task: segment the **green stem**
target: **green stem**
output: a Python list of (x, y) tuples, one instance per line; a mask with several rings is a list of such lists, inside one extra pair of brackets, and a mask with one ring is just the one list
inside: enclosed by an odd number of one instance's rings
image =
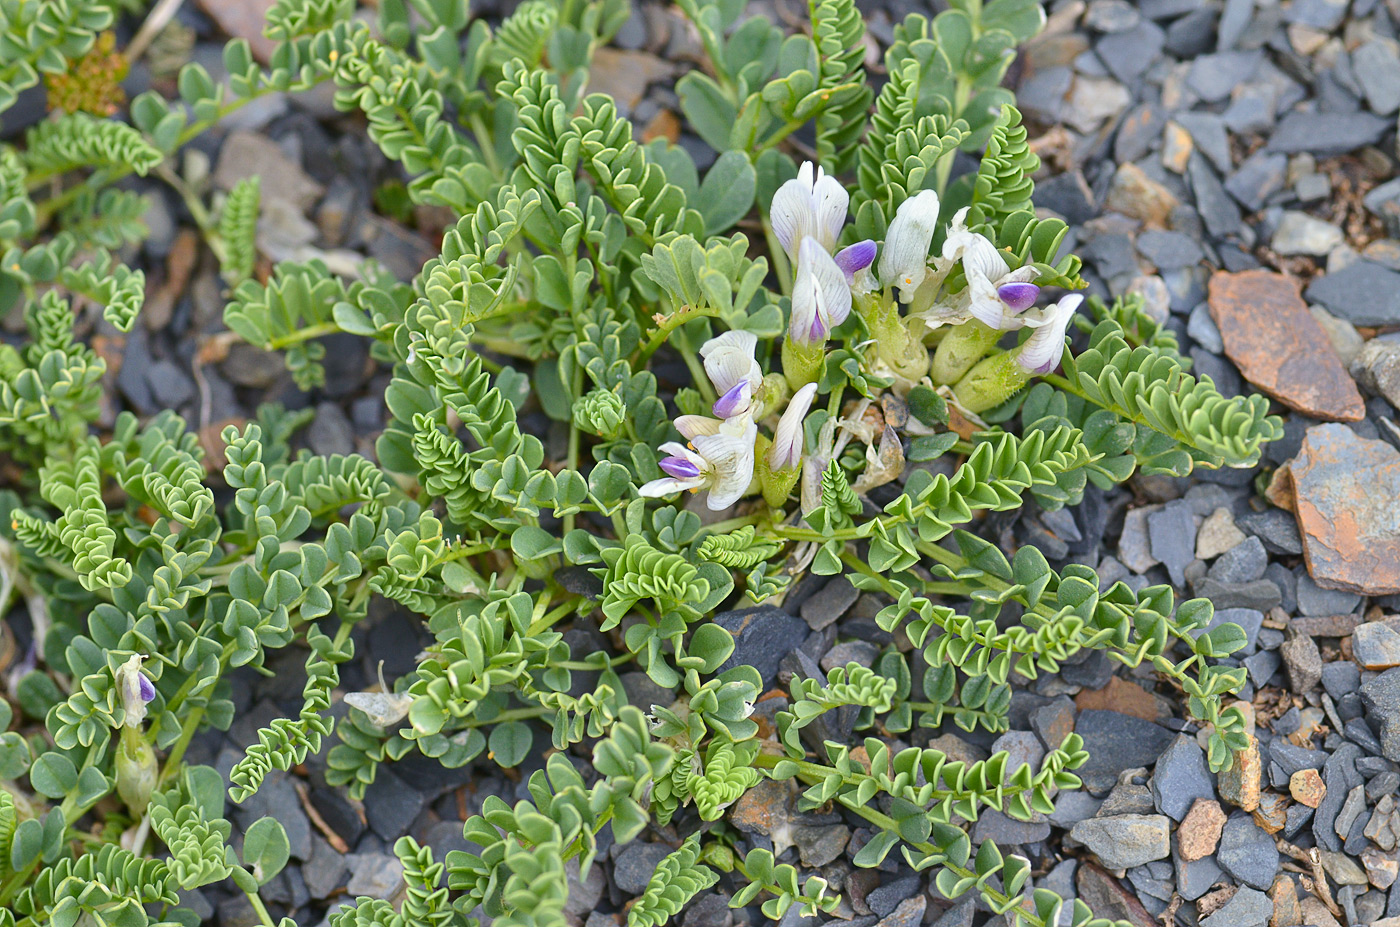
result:
[[(707, 305), (700, 307), (680, 307), (660, 322), (657, 328), (651, 335), (637, 357), (637, 364), (644, 363), (667, 339), (671, 332), (689, 322), (699, 318), (712, 318), (717, 316), (716, 311)], [(708, 378), (701, 376), (704, 383), (708, 384)]]
[(793, 281), (793, 273), (785, 251), (777, 239), (768, 216), (764, 215), (761, 221), (764, 236), (768, 249), (769, 258), (779, 283), (781, 292), (785, 296), (791, 296)]
[(469, 118), (469, 123), (471, 130), (477, 141), (477, 145), (488, 168), (499, 179), (503, 179), (501, 165), (497, 159), (492, 136), (479, 112), (473, 112)]
[[(567, 459), (566, 465), (568, 470), (577, 472), (578, 468), (581, 437), (581, 433), (571, 414), (569, 425), (569, 433)], [(572, 394), (576, 399), (580, 397), (583, 386), (583, 369), (576, 365), (574, 371), (572, 387)], [(576, 513), (570, 512), (564, 516), (562, 523), (562, 531), (566, 535), (575, 527)]]
[(276, 927), (276, 926), (260, 897), (257, 892), (245, 893), (249, 900), (265, 927)]

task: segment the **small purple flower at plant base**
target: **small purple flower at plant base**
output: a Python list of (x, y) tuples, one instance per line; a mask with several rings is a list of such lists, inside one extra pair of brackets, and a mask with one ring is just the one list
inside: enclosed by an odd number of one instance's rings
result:
[(846, 247), (837, 252), (834, 257), (835, 262), (844, 274), (848, 285), (857, 290), (864, 292), (874, 288), (867, 271), (873, 263), (878, 250), (874, 240), (866, 239)]
[(794, 282), (789, 337), (795, 344), (806, 345), (823, 343), (831, 331), (846, 319), (851, 309), (851, 290), (842, 271), (830, 254), (825, 251), (815, 239), (807, 236), (801, 243)]
[(808, 383), (793, 395), (776, 428), (768, 459), (770, 469), (775, 472), (798, 467), (802, 459), (804, 447), (804, 435), (803, 424), (817, 390), (817, 383)]
[(748, 380), (741, 380), (717, 399), (712, 408), (714, 413), (718, 418), (726, 420), (748, 413), (752, 405), (752, 388)]
[(774, 194), (770, 207), (769, 219), (775, 235), (792, 262), (797, 263), (800, 245), (804, 238), (812, 236), (829, 255), (834, 246), (847, 217), (849, 194), (835, 178), (824, 174), (823, 170), (809, 162), (803, 162), (797, 177), (784, 183)]
[(879, 263), (879, 281), (882, 286), (897, 287), (902, 301), (908, 302), (928, 273), (929, 251), (940, 210), (939, 196), (932, 190), (924, 190), (902, 202), (888, 228)]
[(1037, 318), (1026, 318), (1025, 325), (1036, 330), (1020, 347), (1015, 357), (1016, 363), (1029, 375), (1045, 375), (1054, 370), (1061, 360), (1067, 327), (1084, 298), (1078, 294), (1070, 294), (1040, 312)]
[(1001, 285), (997, 289), (998, 296), (1009, 308), (1016, 312), (1022, 312), (1035, 304), (1040, 292), (1040, 287), (1032, 283), (1026, 282), (1012, 282)]

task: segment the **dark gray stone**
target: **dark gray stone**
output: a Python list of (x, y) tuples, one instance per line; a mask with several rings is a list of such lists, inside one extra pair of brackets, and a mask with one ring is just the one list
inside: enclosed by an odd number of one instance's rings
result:
[(1213, 914), (1200, 922), (1201, 927), (1266, 927), (1273, 915), (1274, 907), (1272, 901), (1264, 892), (1242, 887), (1232, 896), (1228, 902)]
[(1268, 580), (1258, 580), (1246, 583), (1222, 583), (1207, 577), (1191, 586), (1195, 596), (1210, 599), (1217, 608), (1246, 608), (1264, 612), (1281, 604), (1282, 596), (1276, 584)]
[(853, 605), (859, 596), (859, 592), (845, 576), (835, 576), (819, 590), (803, 602), (800, 609), (801, 616), (813, 630), (820, 630), (835, 622), (839, 618)]
[(1185, 584), (1184, 568), (1194, 559), (1196, 529), (1190, 505), (1181, 499), (1170, 503), (1148, 516), (1148, 530), (1152, 556), (1166, 566), (1173, 584), (1179, 587)]
[(1262, 52), (1255, 50), (1241, 51), (1232, 50), (1197, 57), (1192, 63), (1187, 78), (1187, 84), (1203, 101), (1218, 102), (1227, 98), (1232, 88), (1248, 81), (1254, 74), (1263, 60)]
[(1036, 184), (1035, 193), (1037, 207), (1049, 209), (1061, 216), (1071, 225), (1079, 225), (1093, 218), (1096, 214), (1093, 196), (1082, 174), (1076, 170), (1056, 175)]
[(1279, 867), (1280, 858), (1278, 850), (1272, 837), (1255, 823), (1247, 813), (1237, 812), (1228, 819), (1223, 830), (1216, 857), (1223, 869), (1236, 879), (1256, 889), (1267, 890), (1272, 884)]
[(801, 645), (810, 631), (806, 622), (775, 607), (767, 605), (724, 612), (716, 616), (714, 622), (734, 634), (735, 650), (719, 669), (721, 673), (741, 665), (750, 665), (757, 669), (766, 687), (771, 687), (776, 679), (779, 664), (783, 657)]
[(1300, 568), (1296, 592), (1298, 609), (1304, 616), (1317, 617), (1352, 614), (1360, 603), (1361, 597), (1357, 594), (1344, 591), (1323, 589), (1304, 571)]
[(1192, 310), (1188, 318), (1187, 333), (1195, 344), (1203, 349), (1215, 354), (1223, 353), (1223, 340), (1218, 327), (1209, 313), (1208, 303), (1200, 303)]
[(1263, 544), (1258, 537), (1249, 537), (1242, 542), (1219, 556), (1213, 563), (1208, 572), (1210, 578), (1222, 583), (1245, 583), (1259, 580), (1264, 576), (1268, 563), (1268, 556)]
[(1289, 635), (1279, 649), (1279, 653), (1287, 669), (1290, 687), (1295, 694), (1304, 695), (1317, 685), (1321, 678), (1323, 666), (1320, 652), (1315, 641), (1308, 635), (1294, 633)]
[(1214, 237), (1221, 238), (1237, 234), (1242, 227), (1242, 218), (1238, 206), (1225, 189), (1203, 155), (1193, 153), (1188, 163), (1188, 177), (1191, 189), (1196, 199), (1196, 207), (1209, 233)]
[(1336, 272), (1316, 277), (1307, 289), (1306, 296), (1310, 301), (1319, 303), (1331, 313), (1355, 325), (1378, 326), (1400, 324), (1400, 274), (1363, 258)]
[(1218, 30), (1218, 48), (1222, 51), (1234, 48), (1248, 25), (1254, 12), (1254, 0), (1226, 0), (1221, 14)]
[(1204, 257), (1204, 253), (1199, 244), (1189, 236), (1179, 232), (1148, 229), (1139, 234), (1136, 243), (1137, 250), (1160, 270), (1169, 270), (1197, 265)]
[(1242, 660), (1249, 675), (1249, 679), (1257, 689), (1265, 685), (1279, 669), (1282, 663), (1280, 656), (1276, 651), (1262, 650)]
[(1093, 0), (1086, 11), (1083, 23), (1085, 27), (1101, 33), (1118, 33), (1134, 28), (1142, 21), (1142, 15), (1128, 0)]
[(307, 441), (313, 453), (326, 456), (337, 454), (344, 455), (352, 454), (355, 449), (354, 428), (339, 404), (331, 402), (322, 402), (317, 405), (315, 417), (306, 430)]
[(1213, 855), (1189, 862), (1182, 859), (1178, 849), (1174, 847), (1172, 857), (1177, 883), (1177, 890), (1184, 900), (1193, 901), (1202, 896), (1213, 886), (1226, 878), (1224, 873)]
[(1293, 112), (1283, 117), (1268, 144), (1268, 150), (1285, 154), (1305, 152), (1321, 155), (1343, 154), (1365, 146), (1378, 143), (1391, 126), (1390, 121), (1369, 113), (1307, 113)]
[(1060, 793), (1055, 799), (1055, 811), (1047, 817), (1054, 825), (1063, 829), (1070, 829), (1076, 822), (1095, 816), (1104, 803), (1083, 790), (1072, 790)]
[(1362, 703), (1367, 717), (1378, 732), (1380, 745), (1384, 756), (1392, 761), (1400, 762), (1400, 668), (1393, 668), (1384, 672), (1362, 685), (1360, 690)]
[(1400, 177), (1380, 185), (1368, 192), (1362, 202), (1367, 210), (1382, 219), (1389, 234), (1393, 237), (1400, 237)]
[(1051, 831), (1050, 822), (1043, 820), (1026, 822), (1011, 818), (1000, 812), (988, 809), (980, 813), (973, 829), (973, 841), (979, 844), (985, 840), (992, 840), (999, 846), (1021, 845), (1039, 842), (1049, 837)]
[(180, 367), (168, 360), (158, 360), (145, 370), (145, 377), (153, 399), (158, 406), (174, 410), (179, 408), (196, 396), (196, 388), (194, 382)]
[(1076, 725), (1076, 730), (1084, 740), (1084, 748), (1090, 755), (1089, 761), (1077, 772), (1089, 790), (1102, 795), (1112, 789), (1121, 771), (1152, 765), (1174, 738), (1174, 734), (1157, 724), (1117, 712), (1100, 710), (1087, 710), (1080, 713)]
[(409, 786), (390, 770), (382, 767), (376, 774), (375, 782), (367, 789), (364, 802), (366, 815), (370, 828), (388, 843), (404, 835), (427, 803), (423, 794)]
[(1184, 818), (1194, 801), (1201, 798), (1215, 799), (1214, 777), (1207, 766), (1204, 752), (1189, 735), (1181, 734), (1170, 744), (1157, 761), (1152, 775), (1151, 788), (1154, 804), (1158, 811), (1179, 822)]
[(1287, 22), (1311, 27), (1323, 31), (1331, 31), (1339, 26), (1345, 16), (1350, 0), (1295, 0), (1288, 7), (1285, 16)]
[(1323, 776), (1326, 792), (1315, 813), (1313, 820), (1313, 834), (1320, 848), (1336, 852), (1342, 851), (1342, 843), (1334, 828), (1335, 821), (1350, 791), (1362, 782), (1362, 778), (1356, 768), (1356, 760), (1361, 754), (1360, 748), (1352, 743), (1344, 742), (1329, 756), (1323, 767)]
[(1217, 13), (1212, 7), (1203, 7), (1170, 24), (1166, 32), (1165, 49), (1172, 56), (1185, 59), (1193, 58), (1208, 51), (1215, 36)]
[(1244, 514), (1236, 517), (1237, 526), (1260, 539), (1266, 549), (1272, 553), (1298, 555), (1302, 553), (1302, 544), (1295, 518), (1290, 514), (1274, 507), (1261, 512)]
[(1135, 27), (1102, 37), (1095, 46), (1095, 51), (1112, 75), (1122, 83), (1130, 85), (1139, 80), (1143, 75), (1161, 55), (1166, 35), (1160, 26), (1149, 20), (1141, 20)]
[(1321, 671), (1321, 680), (1325, 690), (1335, 701), (1350, 693), (1359, 691), (1361, 684), (1361, 670), (1357, 665), (1349, 661), (1338, 660), (1324, 664)]
[(365, 825), (356, 806), (345, 794), (343, 789), (316, 788), (311, 791), (310, 802), (330, 828), (350, 846), (356, 845), (365, 830)]
[(919, 893), (921, 889), (921, 879), (916, 874), (885, 882), (866, 896), (866, 904), (873, 912), (881, 917), (885, 917), (892, 913), (903, 901)]
[(1164, 815), (1120, 814), (1095, 817), (1080, 822), (1072, 828), (1071, 837), (1088, 847), (1108, 869), (1125, 869), (1168, 857), (1170, 853), (1170, 822)]
[(1220, 116), (1207, 112), (1187, 112), (1176, 113), (1172, 118), (1189, 133), (1197, 149), (1201, 151), (1218, 171), (1223, 173), (1232, 170), (1232, 163), (1229, 140), (1225, 126)]
[(665, 844), (655, 843), (633, 843), (622, 850), (614, 860), (613, 869), (613, 880), (618, 889), (630, 895), (638, 895), (645, 891), (648, 882), (660, 863), (672, 851)]
[(1224, 181), (1224, 188), (1249, 211), (1257, 211), (1263, 208), (1267, 199), (1284, 187), (1288, 164), (1286, 156), (1262, 149), (1240, 163), (1239, 167)]
[(851, 835), (851, 829), (843, 824), (832, 824), (816, 826), (801, 826), (794, 828), (793, 840), (799, 851), (800, 857), (804, 865), (819, 868), (834, 862), (845, 850)]
[(1307, 769), (1321, 770), (1328, 759), (1328, 754), (1320, 750), (1314, 750), (1298, 746), (1280, 737), (1276, 737), (1269, 745), (1268, 749), (1270, 758), (1280, 766), (1286, 779), (1300, 771)]
[(1352, 66), (1370, 109), (1380, 115), (1388, 115), (1400, 108), (1400, 59), (1393, 46), (1379, 39), (1373, 39), (1352, 52)]

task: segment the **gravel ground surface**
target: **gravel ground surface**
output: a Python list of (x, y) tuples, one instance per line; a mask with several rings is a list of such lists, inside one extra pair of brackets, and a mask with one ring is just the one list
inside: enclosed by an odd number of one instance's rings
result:
[[(1221, 618), (1243, 626), (1255, 741), (1236, 773), (1213, 776), (1181, 699), (1146, 668), (1128, 672), (1099, 653), (1015, 691), (1008, 734), (916, 729), (910, 740), (970, 761), (1001, 749), (1029, 762), (1076, 730), (1092, 755), (1082, 791), (1063, 794), (1051, 816), (1025, 824), (988, 811), (972, 829), (1033, 861), (1039, 884), (1087, 901), (1101, 917), (1224, 927), (1400, 923), (1400, 805), (1400, 428), (1400, 180), (1396, 177), (1400, 0), (1071, 0), (1052, 4), (1049, 28), (1027, 48), (1011, 75), (1044, 165), (1036, 203), (1065, 219), (1095, 292), (1141, 292), (1150, 311), (1177, 333), (1185, 354), (1228, 395), (1255, 385), (1287, 412), (1287, 432), (1257, 471), (1199, 472), (1187, 480), (1139, 476), (1113, 492), (1090, 491), (1075, 510), (988, 517), (983, 534), (1008, 546), (1035, 542), (1057, 568), (1069, 560), (1093, 565), (1106, 583), (1171, 584), (1182, 594), (1211, 597)], [(312, 413), (293, 443), (319, 453), (373, 453), (387, 377), (357, 338), (327, 339), (327, 386), (311, 395), (297, 391), (280, 358), (223, 338), (218, 270), (170, 189), (152, 183), (151, 238), (132, 264), (146, 267), (151, 290), (139, 326), (129, 335), (95, 334), (109, 364), (108, 419), (176, 408), (214, 448), (219, 430), (271, 400)], [(193, 146), (182, 168), (191, 182), (226, 190), (251, 171), (264, 177), (259, 247), (267, 261), (315, 256), (348, 270), (370, 256), (408, 280), (433, 254), (447, 214), (401, 206), (401, 181), (353, 119), (334, 112), (329, 93), (260, 102)], [(324, 785), (324, 754), (270, 780), (234, 817), (241, 826), (267, 813), (285, 824), (294, 861), (263, 893), (273, 912), (313, 926), (347, 896), (392, 897), (402, 884), (391, 844), (405, 832), (441, 852), (464, 847), (460, 822), (493, 793), (514, 802), (524, 781), (481, 766), (452, 771), (412, 759), (383, 768), (362, 804)], [(848, 927), (998, 924), (969, 897), (953, 904), (892, 853), (879, 870), (855, 870), (850, 860), (872, 835), (853, 814), (797, 812), (789, 784), (768, 783), (747, 795), (728, 816), (749, 846), (769, 846), (802, 869), (821, 872), (845, 898), (837, 916)], [(739, 637), (736, 659), (760, 667), (771, 689), (757, 713), (772, 719), (791, 674), (873, 659), (891, 640), (872, 620), (882, 603), (840, 579), (810, 578)], [(593, 87), (615, 95), (648, 137), (669, 136), (707, 166), (715, 154), (679, 128), (673, 81), (699, 58), (699, 41), (672, 8), (643, 3), (595, 65)], [(262, 2), (190, 2), (131, 77), (130, 89), (172, 88), (174, 68), (192, 55), (217, 75), (223, 34), (254, 35)], [(588, 927), (612, 927), (674, 842), (664, 830), (611, 849), (570, 894), (570, 919)], [(198, 736), (188, 758), (228, 771), (261, 726), (299, 709), (303, 654), (282, 653), (273, 678), (248, 677), (232, 731)], [(428, 635), (407, 615), (386, 608), (356, 635), (357, 665), (342, 670), (346, 691), (409, 672)], [(758, 908), (729, 910), (723, 881), (678, 918), (683, 927), (762, 923)], [(223, 927), (257, 923), (242, 893), (207, 892), (189, 904)], [(893, 23), (924, 4), (899, 0), (867, 5), (873, 73)], [(671, 696), (637, 672), (623, 677), (635, 704), (668, 704)], [(751, 11), (798, 26), (806, 16), (792, 3), (752, 2)], [(565, 636), (580, 655), (606, 646), (596, 629), (580, 622)], [(848, 739), (853, 718), (834, 714), (812, 728), (829, 739)]]

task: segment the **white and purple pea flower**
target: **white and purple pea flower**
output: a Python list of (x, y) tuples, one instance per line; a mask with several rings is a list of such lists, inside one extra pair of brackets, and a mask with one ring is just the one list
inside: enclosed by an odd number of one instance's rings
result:
[(944, 243), (942, 257), (948, 263), (961, 262), (967, 282), (965, 294), (967, 313), (992, 329), (1006, 331), (1018, 329), (1029, 323), (1020, 315), (1032, 306), (1039, 296), (1040, 288), (1032, 282), (1038, 275), (1036, 269), (1029, 265), (1013, 270), (993, 243), (987, 238), (968, 229), (966, 225), (967, 207), (955, 214)]
[(1068, 326), (1083, 299), (1081, 294), (1067, 294), (1056, 303), (1039, 310), (1026, 313), (1022, 318), (1023, 326), (1035, 329), (1029, 338), (1021, 344), (1015, 355), (1015, 362), (1029, 375), (1044, 375), (1053, 371), (1060, 361), (1064, 350), (1064, 341)]
[(141, 672), (142, 658), (139, 654), (133, 654), (128, 660), (119, 666), (115, 672), (115, 679), (119, 696), (123, 710), (123, 726), (135, 728), (140, 726), (147, 714), (147, 704), (155, 698), (156, 693), (152, 682)]
[(753, 478), (757, 427), (753, 419), (753, 395), (762, 382), (762, 371), (754, 356), (758, 338), (751, 333), (732, 330), (707, 341), (700, 350), (707, 375), (720, 395), (712, 407), (716, 417), (683, 414), (674, 424), (688, 443), (668, 442), (659, 448), (667, 455), (657, 464), (666, 476), (646, 483), (639, 490), (643, 497), (660, 497), (686, 490), (708, 489), (706, 505), (715, 512), (732, 506), (748, 490)]

